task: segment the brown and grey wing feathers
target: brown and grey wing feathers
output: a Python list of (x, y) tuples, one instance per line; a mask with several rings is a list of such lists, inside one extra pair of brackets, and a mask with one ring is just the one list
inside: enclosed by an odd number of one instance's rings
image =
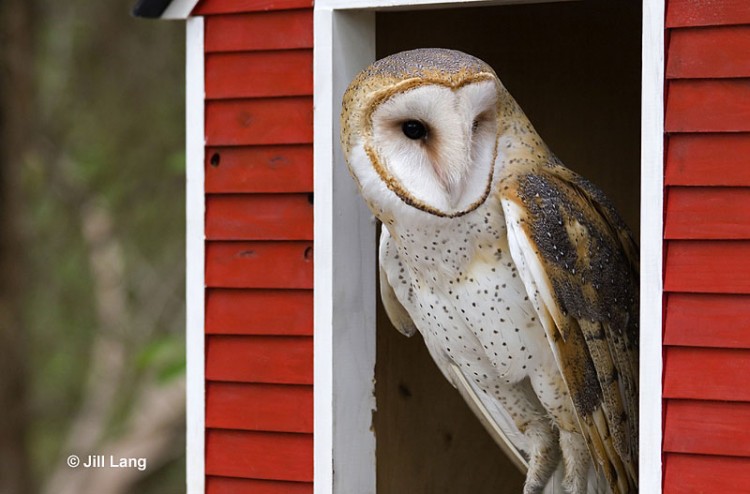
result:
[(508, 173), (501, 181), (499, 190), (507, 225), (511, 253), (528, 291), (538, 310), (550, 344), (573, 401), (580, 427), (595, 461), (603, 471), (614, 493), (637, 492), (638, 308), (638, 250), (627, 228), (602, 193), (575, 173), (557, 164)]

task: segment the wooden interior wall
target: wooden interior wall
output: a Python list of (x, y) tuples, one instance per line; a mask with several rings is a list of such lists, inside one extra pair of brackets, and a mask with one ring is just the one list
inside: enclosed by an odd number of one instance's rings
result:
[[(427, 11), (377, 13), (377, 57), (418, 47), (443, 47), (459, 49), (477, 56), (491, 64), (547, 143), (566, 164), (601, 186), (616, 204), (636, 233), (639, 226), (640, 154), (641, 19), (640, 2), (572, 2)], [(378, 494), (439, 494), (452, 493), (497, 494), (521, 492), (523, 478), (503, 455), (432, 362), (419, 335), (407, 340), (389, 325), (381, 307), (378, 328), (376, 382), (378, 412), (375, 419), (378, 468)]]
[(312, 58), (313, 26), (311, 0), (203, 0), (192, 14), (205, 16), (206, 126), (205, 171), (206, 213), (206, 490), (208, 494), (312, 494), (313, 466), (313, 271)]
[(750, 367), (750, 2), (737, 0), (667, 0), (667, 65), (665, 247), (665, 366), (664, 383), (665, 411), (664, 441), (665, 463), (664, 492), (668, 494), (690, 492), (750, 492), (750, 392), (746, 380)]

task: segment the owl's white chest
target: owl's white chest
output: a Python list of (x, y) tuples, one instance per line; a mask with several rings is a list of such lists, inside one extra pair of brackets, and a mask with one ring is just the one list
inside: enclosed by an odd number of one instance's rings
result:
[(518, 382), (536, 370), (553, 362), (553, 358), (537, 315), (511, 257), (501, 210), (489, 201), (485, 206), (464, 217), (448, 221), (440, 227), (406, 228), (391, 227), (395, 236), (386, 247), (386, 260), (381, 258), (389, 281), (399, 299), (409, 313), (437, 364), (447, 376), (447, 363), (454, 362), (466, 376), (488, 393), (500, 393), (504, 385)]

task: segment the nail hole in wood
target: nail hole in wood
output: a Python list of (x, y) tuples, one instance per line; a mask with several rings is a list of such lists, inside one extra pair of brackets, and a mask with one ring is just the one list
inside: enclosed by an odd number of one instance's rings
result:
[(211, 166), (216, 167), (218, 167), (220, 163), (221, 158), (219, 153), (215, 153), (210, 157), (210, 162)]

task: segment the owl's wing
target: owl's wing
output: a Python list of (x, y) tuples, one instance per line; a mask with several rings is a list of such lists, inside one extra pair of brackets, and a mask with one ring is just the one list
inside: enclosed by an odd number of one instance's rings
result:
[(629, 231), (602, 192), (589, 182), (556, 162), (533, 170), (509, 172), (500, 182), (499, 192), (507, 226), (511, 255), (544, 326), (547, 338), (573, 401), (580, 427), (596, 464), (601, 467), (614, 493), (632, 492), (637, 484), (638, 431), (638, 249)]
[(393, 287), (389, 281), (388, 276), (388, 272), (392, 272), (392, 276), (398, 277), (397, 273), (401, 270), (397, 253), (387, 229), (383, 228), (380, 239), (379, 258), (379, 275), (380, 293), (382, 302), (389, 319), (394, 327), (405, 336), (410, 337), (414, 335), (416, 331), (416, 326), (407, 311), (397, 297)]
[(394, 327), (401, 333), (408, 337), (414, 336), (416, 328), (412, 320), (406, 310), (398, 299), (393, 288), (388, 281), (386, 273), (382, 265), (379, 270), (380, 282), (380, 293), (382, 302), (389, 319)]
[[(521, 472), (525, 473), (528, 467), (525, 459), (519, 450), (523, 448), (524, 438), (506, 412), (493, 406), (491, 400), (483, 401), (482, 394), (469, 379), (464, 376), (459, 367), (445, 359), (435, 359), (437, 365), (451, 384), (457, 389), (472, 411), (490, 435)], [(417, 329), (406, 309), (398, 297), (389, 278), (397, 283), (400, 275), (403, 279), (409, 276), (402, 270), (396, 248), (386, 228), (382, 229), (380, 240), (379, 254), (380, 274), (380, 292), (384, 307), (389, 318), (394, 327), (406, 336), (412, 336)]]

